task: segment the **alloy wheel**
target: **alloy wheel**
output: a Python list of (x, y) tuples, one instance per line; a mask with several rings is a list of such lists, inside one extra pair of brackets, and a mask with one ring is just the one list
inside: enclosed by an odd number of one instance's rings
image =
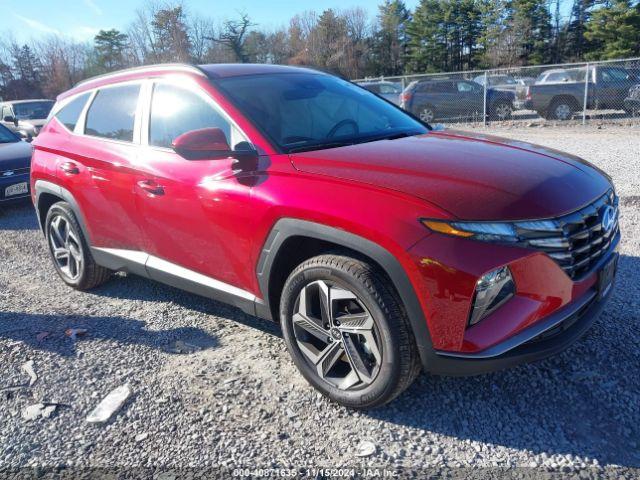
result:
[(307, 285), (299, 293), (294, 307), (293, 328), (296, 342), (305, 359), (321, 379), (341, 390), (357, 390), (370, 385), (375, 379), (382, 363), (382, 350), (380, 344), (380, 336), (374, 319), (362, 302), (352, 291), (327, 281), (318, 280)]
[(435, 117), (434, 111), (430, 108), (429, 109), (428, 107), (423, 109), (420, 113), (420, 119), (424, 122), (429, 123), (433, 121)]
[(562, 120), (568, 120), (570, 119), (572, 115), (572, 111), (571, 107), (567, 104), (562, 103), (562, 104), (557, 105), (555, 108), (555, 115), (557, 119)]
[(83, 262), (83, 254), (80, 240), (72, 229), (67, 219), (60, 215), (56, 215), (51, 220), (49, 228), (49, 241), (54, 260), (59, 269), (69, 280), (74, 281), (82, 274)]
[(512, 111), (511, 107), (506, 103), (500, 103), (500, 104), (496, 106), (495, 111), (496, 117), (500, 120), (505, 120), (511, 115)]

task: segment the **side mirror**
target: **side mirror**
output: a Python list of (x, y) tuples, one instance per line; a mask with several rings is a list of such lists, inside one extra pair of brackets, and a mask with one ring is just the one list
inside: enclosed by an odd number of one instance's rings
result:
[(17, 123), (18, 123), (16, 118), (10, 115), (8, 115), (3, 118), (3, 120), (4, 122), (9, 123), (13, 123), (17, 125)]
[(226, 158), (231, 157), (232, 151), (222, 130), (218, 128), (206, 128), (187, 132), (179, 136), (173, 141), (172, 146), (175, 152), (187, 159), (207, 159)]

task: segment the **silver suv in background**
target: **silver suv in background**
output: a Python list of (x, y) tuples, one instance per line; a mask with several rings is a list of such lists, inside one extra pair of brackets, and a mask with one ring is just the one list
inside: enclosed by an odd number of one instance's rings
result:
[(31, 100), (8, 101), (0, 103), (0, 124), (10, 129), (28, 141), (36, 137), (44, 124), (55, 102), (47, 99), (29, 99)]
[(367, 82), (362, 82), (358, 84), (367, 90), (376, 94), (397, 105), (400, 105), (400, 96), (402, 92), (402, 84), (397, 82), (383, 81), (371, 81)]

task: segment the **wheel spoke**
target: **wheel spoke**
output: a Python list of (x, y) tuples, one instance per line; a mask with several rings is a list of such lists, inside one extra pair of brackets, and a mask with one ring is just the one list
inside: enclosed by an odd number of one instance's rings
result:
[(343, 351), (340, 342), (331, 342), (318, 356), (315, 363), (318, 374), (323, 378), (325, 378), (327, 374), (343, 354)]
[(70, 253), (66, 248), (62, 248), (54, 247), (53, 254), (54, 254), (54, 258), (59, 261), (62, 260), (68, 260)]
[(336, 320), (338, 320), (340, 324), (340, 330), (344, 333), (353, 333), (355, 334), (373, 330), (374, 323), (372, 317), (366, 312), (361, 313), (340, 315)]
[(319, 281), (315, 283), (318, 287), (319, 291), (318, 291), (320, 303), (320, 308), (322, 319), (323, 325), (333, 325), (332, 318), (331, 299), (332, 293), (330, 288), (324, 281)]
[(351, 367), (356, 373), (361, 381), (369, 383), (371, 380), (371, 374), (364, 361), (353, 339), (349, 334), (344, 334), (343, 339), (344, 349)]
[(325, 342), (327, 341), (328, 336), (328, 332), (318, 324), (316, 320), (310, 317), (305, 316), (299, 313), (293, 315), (293, 320), (296, 325), (301, 328), (306, 332)]
[(65, 245), (65, 241), (60, 231), (60, 224), (62, 220), (61, 217), (56, 217), (51, 224), (50, 230), (52, 234), (52, 238), (57, 245), (54, 246), (61, 247)]

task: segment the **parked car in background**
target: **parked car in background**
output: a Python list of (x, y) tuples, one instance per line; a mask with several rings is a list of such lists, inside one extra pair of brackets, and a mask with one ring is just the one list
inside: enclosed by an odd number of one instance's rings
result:
[[(436, 120), (464, 120), (478, 116), (482, 117), (484, 110), (484, 87), (476, 82), (468, 80), (453, 80), (449, 79), (437, 80), (430, 79), (411, 82), (401, 96), (401, 106), (425, 122), (432, 122)], [(514, 92), (487, 88), (487, 112), (490, 120), (506, 120), (511, 117), (515, 96)]]
[(485, 78), (486, 78), (489, 87), (492, 88), (506, 90), (511, 91), (515, 91), (515, 89), (518, 84), (512, 76), (508, 75), (488, 75), (485, 77), (485, 75), (479, 75), (474, 78), (475, 82), (483, 86), (485, 85)]
[(526, 106), (530, 109), (536, 110), (540, 116), (548, 119), (567, 120), (571, 119), (575, 113), (583, 108), (585, 96), (585, 88), (587, 88), (587, 108), (601, 110), (607, 109), (616, 110), (625, 110), (625, 100), (631, 87), (637, 82), (633, 74), (621, 67), (609, 66), (596, 66), (589, 68), (588, 77), (585, 78), (587, 68), (567, 69), (564, 74), (569, 80), (558, 83), (537, 83), (528, 87)]
[(576, 81), (569, 70), (565, 69), (551, 69), (543, 72), (536, 78), (534, 84), (560, 83), (567, 82)]
[(0, 206), (29, 197), (30, 191), (29, 181), (30, 179), (30, 165), (32, 150), (31, 145), (23, 141), (13, 132), (0, 124)]
[(624, 108), (627, 113), (635, 117), (640, 117), (640, 84), (636, 84), (629, 90), (628, 97), (624, 101)]
[(15, 132), (23, 138), (29, 141), (37, 136), (40, 130), (46, 121), (50, 111), (55, 102), (51, 100), (43, 99), (31, 100), (7, 101), (0, 103), (0, 123), (11, 130)]
[(373, 81), (369, 82), (362, 82), (358, 84), (368, 90), (388, 100), (397, 105), (400, 105), (400, 96), (402, 92), (402, 85), (396, 82), (382, 81)]

